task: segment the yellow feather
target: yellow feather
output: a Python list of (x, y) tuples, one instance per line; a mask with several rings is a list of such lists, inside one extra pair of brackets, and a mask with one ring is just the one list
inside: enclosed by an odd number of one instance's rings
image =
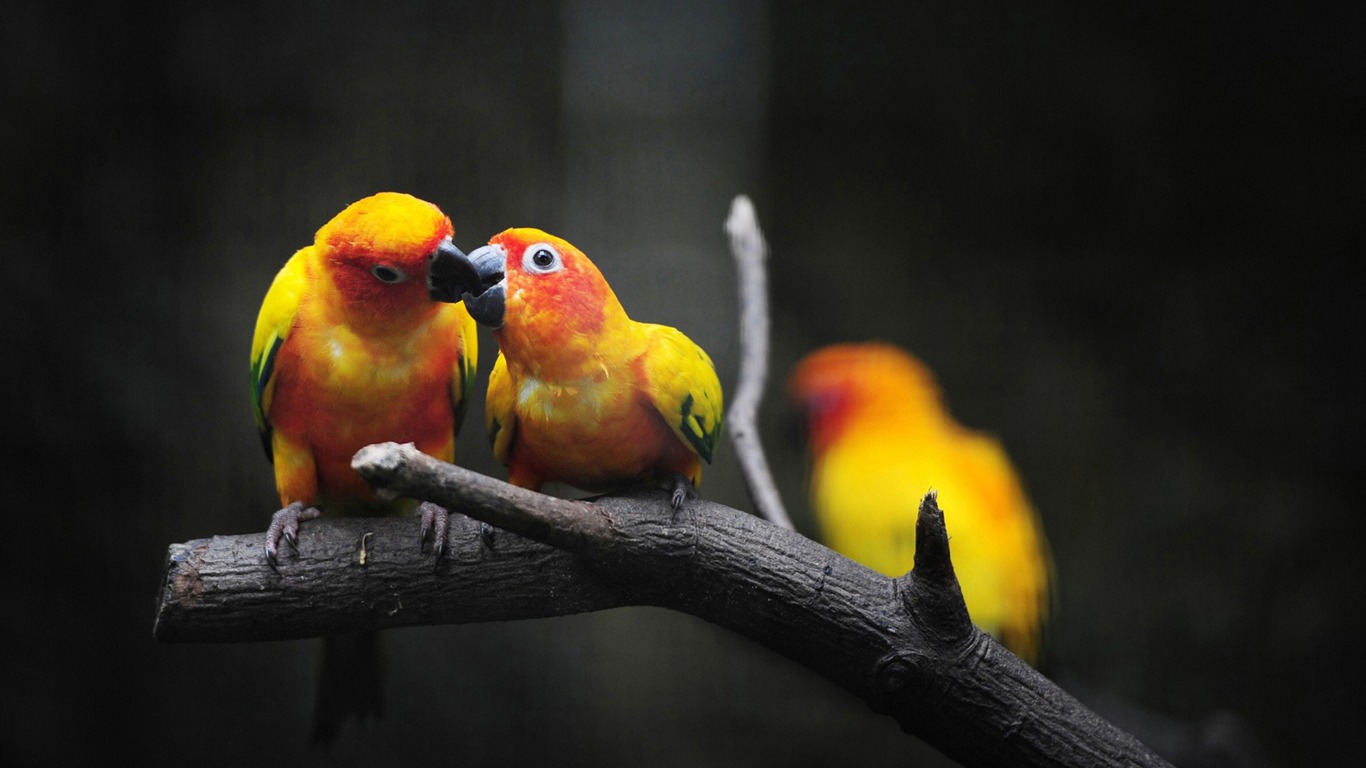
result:
[(920, 502), (926, 491), (935, 490), (944, 515), (955, 569), (973, 621), (1031, 664), (1038, 660), (1051, 587), (1052, 563), (1040, 521), (1002, 447), (995, 438), (963, 428), (948, 414), (929, 371), (907, 354), (887, 345), (842, 345), (815, 352), (798, 366), (789, 390), (798, 407), (810, 407), (812, 439), (811, 500), (824, 543), (839, 552), (889, 576), (899, 576), (912, 568), (915, 548), (915, 526)]
[(516, 396), (511, 379), (508, 374), (507, 363), (504, 355), (500, 352), (490, 374), (486, 403), (486, 427), (495, 457), (499, 462), (505, 465), (510, 461), (510, 452), (517, 426), (515, 406)]
[(253, 403), (257, 426), (267, 450), (267, 454), (271, 456), (269, 417), (275, 382), (273, 360), (267, 359), (289, 335), (303, 295), (307, 288), (310, 279), (308, 266), (313, 245), (296, 252), (279, 271), (270, 286), (258, 314), (251, 351), (251, 367)]
[(676, 436), (709, 463), (721, 428), (723, 410), (722, 391), (712, 360), (702, 348), (677, 329), (667, 326), (641, 323), (650, 341), (645, 363), (650, 385), (646, 393), (656, 409), (670, 426)]

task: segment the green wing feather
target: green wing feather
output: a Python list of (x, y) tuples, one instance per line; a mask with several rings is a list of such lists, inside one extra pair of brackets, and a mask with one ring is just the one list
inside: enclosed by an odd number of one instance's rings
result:
[(258, 430), (267, 458), (273, 461), (273, 455), (269, 414), (274, 390), (277, 354), (287, 339), (297, 313), (300, 297), (307, 282), (307, 268), (304, 250), (295, 253), (275, 277), (258, 314), (251, 353), (251, 397)]
[(723, 393), (713, 362), (704, 350), (676, 328), (659, 325), (646, 325), (651, 339), (645, 362), (650, 383), (649, 392), (651, 401), (678, 437), (705, 461), (711, 464), (713, 452), (719, 437), (723, 419)]

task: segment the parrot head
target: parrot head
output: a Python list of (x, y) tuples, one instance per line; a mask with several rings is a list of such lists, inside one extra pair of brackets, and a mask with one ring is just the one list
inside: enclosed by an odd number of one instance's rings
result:
[(813, 352), (800, 361), (789, 378), (787, 395), (812, 452), (819, 455), (858, 419), (883, 418), (893, 414), (911, 412), (930, 416), (941, 412), (939, 388), (930, 370), (910, 353), (887, 343), (867, 342), (831, 345)]
[(350, 204), (317, 232), (314, 247), (320, 256), (318, 262), (329, 277), (343, 305), (347, 308), (374, 318), (391, 318), (428, 309), (444, 298), (432, 280), (438, 266), (464, 258), (464, 254), (452, 244), (453, 227), (449, 218), (435, 205), (403, 193), (382, 192)]
[(616, 297), (598, 269), (579, 249), (563, 239), (534, 228), (514, 228), (492, 237), (489, 244), (472, 251), (461, 264), (454, 264), (445, 272), (453, 277), (445, 283), (445, 295), (454, 295), (464, 302), (471, 315), (477, 322), (503, 332), (505, 338), (536, 332), (541, 345), (554, 344), (557, 337), (594, 335), (618, 313), (624, 314)]

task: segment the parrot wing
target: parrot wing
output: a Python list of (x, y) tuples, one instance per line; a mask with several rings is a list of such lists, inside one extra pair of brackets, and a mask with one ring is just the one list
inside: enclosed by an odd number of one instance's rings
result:
[(510, 461), (513, 441), (517, 428), (517, 417), (515, 411), (515, 392), (504, 355), (500, 352), (491, 371), (486, 399), (486, 426), (488, 435), (495, 457), (500, 463), (507, 465)]
[(295, 253), (275, 277), (261, 307), (256, 324), (251, 353), (251, 388), (252, 402), (258, 429), (267, 458), (273, 461), (269, 414), (271, 406), (275, 381), (275, 357), (291, 330), (308, 277), (306, 261), (302, 250)]
[(723, 394), (713, 363), (705, 351), (677, 329), (668, 326), (645, 324), (651, 341), (644, 356), (645, 370), (649, 385), (646, 391), (649, 399), (677, 436), (700, 457), (709, 464), (721, 429), (723, 414)]
[(1041, 522), (1000, 443), (994, 438), (980, 433), (969, 436), (969, 449), (962, 452), (963, 469), (968, 472), (981, 497), (982, 506), (991, 516), (982, 521), (981, 534), (990, 537), (992, 552), (991, 560), (1001, 569), (1008, 604), (1004, 606), (1002, 626), (998, 630), (1005, 644), (1028, 662), (1036, 663), (1041, 645), (1041, 634), (1046, 623), (1054, 582), (1054, 567)]
[[(450, 394), (454, 417), (453, 424), (453, 433), (458, 436), (471, 399), (477, 364), (477, 324), (467, 312), (463, 311), (460, 326), (461, 348), (454, 363)], [(463, 310), (463, 304), (458, 306)]]

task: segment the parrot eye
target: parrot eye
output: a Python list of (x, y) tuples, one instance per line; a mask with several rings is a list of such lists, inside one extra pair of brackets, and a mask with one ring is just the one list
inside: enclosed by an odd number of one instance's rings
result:
[(558, 271), (564, 267), (560, 256), (556, 250), (548, 244), (538, 244), (525, 249), (523, 260), (523, 268), (530, 272), (538, 274), (549, 274)]
[(378, 281), (388, 284), (395, 284), (403, 281), (407, 279), (407, 275), (401, 270), (395, 267), (383, 264), (377, 264), (371, 268), (370, 272)]

